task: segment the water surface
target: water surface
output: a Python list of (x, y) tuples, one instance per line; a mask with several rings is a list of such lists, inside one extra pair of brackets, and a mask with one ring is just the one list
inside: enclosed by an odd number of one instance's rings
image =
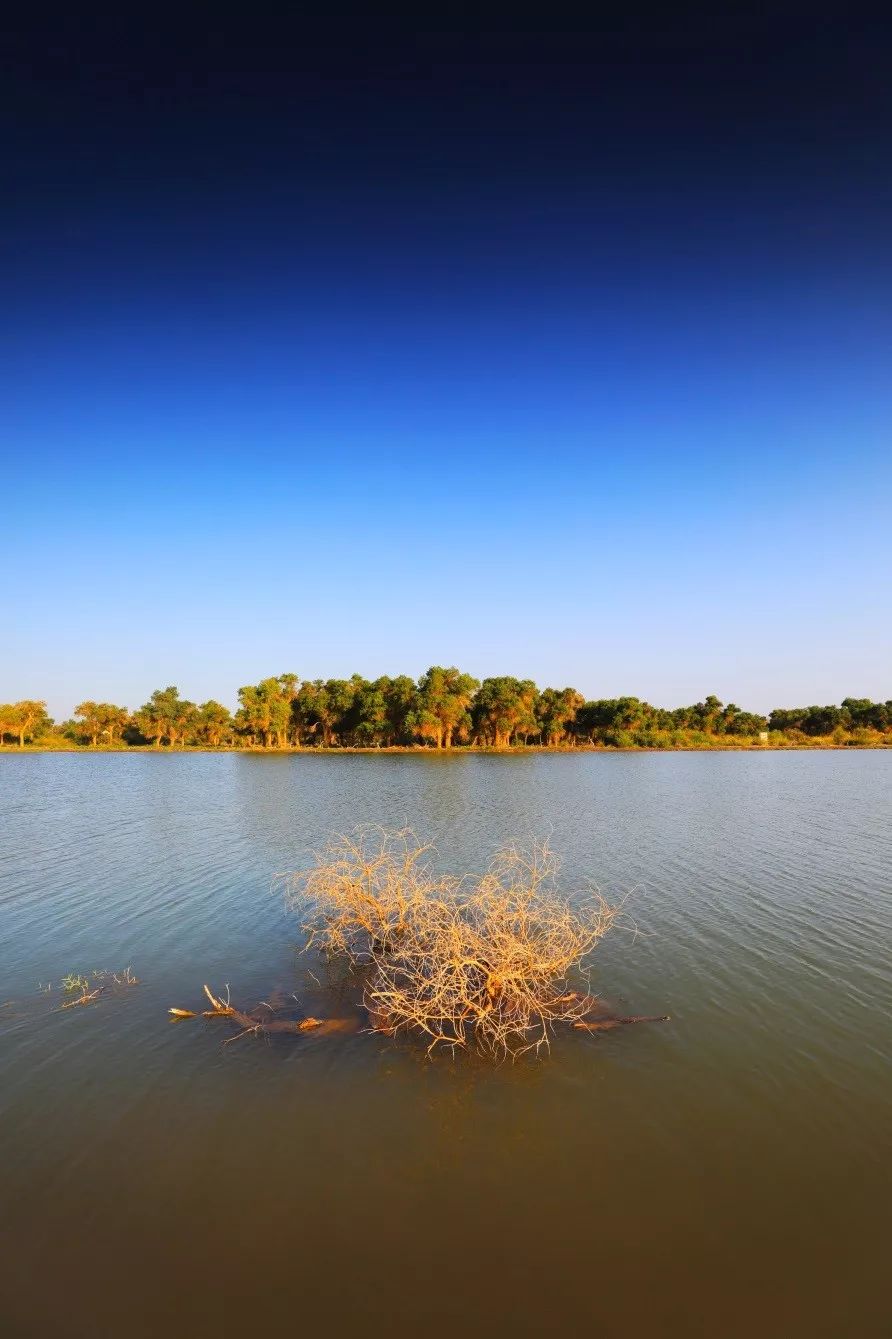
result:
[[(0, 1324), (3, 1334), (256, 1335), (323, 1327), (330, 1333), (504, 1333), (628, 1336), (865, 1336), (886, 1333), (890, 1133), (888, 1048), (892, 994), (892, 756), (873, 752), (483, 756), (11, 755), (0, 758), (0, 1004), (0, 1097), (3, 1159)], [(606, 892), (627, 893), (638, 933), (616, 933), (597, 950), (596, 987), (627, 1013), (671, 1013), (671, 1024), (562, 1039), (544, 1064), (432, 1063), (368, 1035), (222, 1045), (217, 1023), (167, 1024), (168, 1005), (198, 1005), (200, 983), (226, 984), (243, 1005), (305, 983), (298, 930), (270, 876), (300, 866), (331, 832), (369, 821), (413, 826), (453, 869), (477, 869), (504, 838), (547, 835), (563, 857), (568, 890), (593, 877)], [(130, 964), (143, 983), (124, 997), (61, 1013), (36, 988), (71, 971)]]

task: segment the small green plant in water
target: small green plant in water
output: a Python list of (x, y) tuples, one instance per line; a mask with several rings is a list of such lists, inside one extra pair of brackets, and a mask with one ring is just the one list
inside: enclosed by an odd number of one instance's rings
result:
[(60, 1007), (64, 1010), (79, 1005), (85, 1005), (93, 1002), (105, 993), (116, 988), (139, 985), (139, 980), (134, 974), (130, 965), (120, 971), (109, 971), (102, 969), (94, 969), (89, 978), (79, 973), (70, 973), (62, 979), (60, 986), (73, 997)]
[(89, 984), (88, 978), (78, 973), (70, 973), (61, 979), (60, 984), (61, 988), (68, 992), (73, 992), (77, 990), (86, 991)]

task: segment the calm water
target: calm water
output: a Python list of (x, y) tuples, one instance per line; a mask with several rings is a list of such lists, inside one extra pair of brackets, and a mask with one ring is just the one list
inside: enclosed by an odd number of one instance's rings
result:
[[(504, 1333), (622, 1336), (869, 1336), (889, 1333), (890, 1004), (892, 1000), (892, 754), (844, 753), (483, 757), (7, 756), (0, 760), (0, 1003), (0, 1086), (3, 1335), (253, 1336), (323, 1327), (326, 1333)], [(297, 925), (269, 884), (275, 872), (299, 867), (329, 834), (364, 821), (404, 824), (437, 841), (445, 866), (476, 869), (505, 837), (550, 834), (571, 889), (587, 876), (629, 899), (639, 932), (615, 934), (598, 949), (596, 986), (627, 1012), (672, 1014), (671, 1024), (564, 1038), (543, 1064), (430, 1063), (370, 1035), (221, 1044), (223, 1023), (167, 1023), (169, 1004), (198, 1006), (201, 982), (227, 983), (244, 1006), (305, 981)], [(144, 983), (124, 996), (60, 1014), (36, 986), (75, 970), (130, 964)]]

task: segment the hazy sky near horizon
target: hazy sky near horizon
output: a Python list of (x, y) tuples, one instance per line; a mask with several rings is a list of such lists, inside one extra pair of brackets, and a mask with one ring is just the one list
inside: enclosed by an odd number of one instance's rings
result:
[(669, 25), (622, 18), (588, 33), (422, 33), (355, 22), (328, 29), (275, 18), (136, 31), (131, 15), (93, 28), (74, 13), (49, 44), (23, 27), (5, 36), (0, 98), (20, 133), (5, 146), (0, 311), (4, 506), (0, 542), (4, 597), (0, 698), (43, 697), (58, 718), (86, 697), (137, 706), (159, 685), (234, 705), (237, 686), (289, 670), (303, 677), (420, 673), (432, 663), (456, 664), (480, 677), (509, 672), (598, 697), (631, 693), (668, 706), (715, 694), (753, 709), (892, 694), (892, 526), (890, 518), (892, 391), (892, 106), (889, 32), (831, 6), (779, 6), (772, 21), (692, 14)]

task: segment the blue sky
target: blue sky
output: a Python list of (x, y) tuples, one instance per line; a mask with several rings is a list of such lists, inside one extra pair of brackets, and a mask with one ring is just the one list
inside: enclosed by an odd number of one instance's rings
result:
[(234, 703), (238, 685), (288, 670), (304, 677), (419, 673), (432, 663), (455, 663), (478, 676), (511, 672), (599, 697), (631, 692), (665, 706), (694, 701), (710, 692), (756, 710), (857, 695), (890, 698), (890, 281), (886, 196), (872, 209), (872, 159), (823, 183), (808, 161), (799, 176), (752, 161), (716, 178), (675, 141), (676, 180), (652, 157), (604, 165), (580, 138), (566, 160), (525, 174), (523, 155), (493, 180), (475, 162), (439, 177), (402, 158), (391, 173), (310, 172), (283, 158), (194, 185), (178, 169), (121, 184), (98, 172), (68, 190), (61, 164), (8, 221), (1, 327), (5, 501), (0, 556), (6, 579), (0, 698), (44, 697), (59, 718), (86, 696), (138, 706), (155, 687), (175, 682), (186, 696)]

